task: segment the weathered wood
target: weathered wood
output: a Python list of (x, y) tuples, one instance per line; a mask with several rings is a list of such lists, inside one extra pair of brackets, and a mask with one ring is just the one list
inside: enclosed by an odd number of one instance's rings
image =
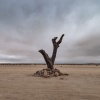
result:
[(59, 46), (59, 45), (62, 41), (64, 34), (62, 34), (62, 35), (58, 41), (57, 43), (56, 41), (58, 37), (54, 37), (52, 40), (53, 46), (53, 50), (52, 57), (49, 57), (47, 53), (46, 54), (45, 50), (42, 49), (38, 51), (43, 55), (43, 56), (48, 68), (53, 69), (55, 68), (53, 66), (54, 64), (57, 52), (57, 50)]
[(52, 60), (51, 59), (46, 52), (42, 49), (38, 51), (43, 55), (43, 56), (47, 65), (48, 68), (52, 69), (53, 68), (52, 64)]

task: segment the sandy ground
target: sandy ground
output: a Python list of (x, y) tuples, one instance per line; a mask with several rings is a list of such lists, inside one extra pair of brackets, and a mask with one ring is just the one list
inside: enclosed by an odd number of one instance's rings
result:
[(31, 75), (36, 72), (36, 71), (47, 67), (44, 65), (0, 65), (0, 100), (100, 100), (100, 66), (90, 65), (56, 65), (55, 67), (62, 71), (61, 72), (70, 74), (68, 75), (70, 76), (63, 76), (50, 78), (46, 78), (34, 77)]

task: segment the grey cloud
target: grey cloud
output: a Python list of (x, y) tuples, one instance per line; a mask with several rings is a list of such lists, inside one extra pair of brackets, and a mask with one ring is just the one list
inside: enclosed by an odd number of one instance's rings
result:
[(70, 52), (73, 58), (74, 55), (75, 56), (87, 56), (92, 57), (90, 56), (95, 57), (96, 57), (100, 56), (100, 43), (99, 45), (100, 41), (100, 34), (96, 35), (95, 34), (97, 33), (93, 34), (92, 34), (88, 37), (84, 38), (84, 40), (82, 40), (77, 43), (76, 43), (74, 47), (75, 47), (75, 49), (73, 48), (74, 49)]
[[(49, 54), (49, 56), (52, 52), (52, 46), (51, 39), (55, 36), (60, 36), (63, 32), (65, 35), (62, 45), (61, 43), (61, 48), (58, 49), (57, 61), (55, 62), (68, 62), (75, 61), (71, 58), (78, 58), (82, 57), (84, 63), (85, 61), (85, 57), (87, 60), (89, 56), (96, 57), (97, 57), (98, 60), (99, 53), (99, 49), (100, 45), (99, 46), (100, 29), (99, 31), (100, 23), (99, 25), (100, 19), (100, 15), (99, 11), (100, 7), (100, 0), (49, 0), (51, 1), (45, 0), (0, 0), (0, 50), (4, 52), (5, 54), (19, 56), (17, 55), (24, 56), (25, 56), (25, 60), (23, 57), (23, 61), (28, 62), (26, 61), (33, 62), (44, 62), (43, 58), (42, 57), (38, 52), (38, 50), (42, 48), (46, 50)], [(8, 60), (12, 62), (12, 59), (8, 58), (10, 59)], [(89, 61), (90, 62), (94, 60)], [(97, 33), (99, 34), (94, 34)], [(6, 56), (5, 59), (6, 61)]]

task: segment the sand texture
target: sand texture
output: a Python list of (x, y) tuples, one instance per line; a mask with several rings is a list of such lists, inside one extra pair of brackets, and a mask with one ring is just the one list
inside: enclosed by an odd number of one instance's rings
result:
[(100, 64), (99, 66), (91, 65), (55, 65), (55, 68), (59, 69), (62, 73), (67, 73), (70, 75), (66, 76), (52, 77), (48, 78), (36, 77), (32, 76), (35, 72), (44, 68), (46, 68), (46, 65), (0, 65), (0, 100), (100, 100)]

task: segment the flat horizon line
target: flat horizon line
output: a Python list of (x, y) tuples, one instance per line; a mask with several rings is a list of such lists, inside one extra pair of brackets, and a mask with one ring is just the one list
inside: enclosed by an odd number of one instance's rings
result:
[[(0, 63), (0, 65), (47, 65), (44, 63)], [(100, 63), (56, 63), (53, 65), (100, 65)]]

